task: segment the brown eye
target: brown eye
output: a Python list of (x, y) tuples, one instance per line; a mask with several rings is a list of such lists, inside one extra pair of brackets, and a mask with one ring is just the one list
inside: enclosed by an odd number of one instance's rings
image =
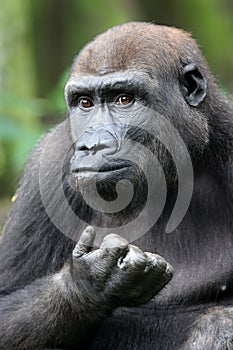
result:
[(119, 96), (118, 96), (115, 101), (117, 105), (124, 106), (126, 106), (132, 104), (134, 102), (134, 98), (130, 95), (123, 94)]
[(78, 106), (83, 109), (88, 109), (94, 106), (94, 104), (91, 98), (87, 96), (82, 96), (84, 97), (80, 97), (78, 101)]

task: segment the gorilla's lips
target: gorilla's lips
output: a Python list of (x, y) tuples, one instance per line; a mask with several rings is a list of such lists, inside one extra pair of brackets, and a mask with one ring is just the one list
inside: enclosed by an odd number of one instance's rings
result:
[(76, 179), (86, 179), (86, 180), (90, 179), (90, 180), (94, 178), (99, 179), (109, 178), (121, 176), (121, 174), (127, 175), (126, 174), (126, 172), (132, 167), (132, 163), (128, 161), (116, 160), (118, 161), (111, 161), (107, 162), (101, 166), (100, 167), (96, 166), (86, 166), (88, 167), (82, 166), (77, 169), (73, 169), (72, 172), (72, 176)]
[(135, 176), (135, 170), (132, 162), (126, 161), (120, 161), (109, 161), (98, 167), (96, 166), (81, 166), (77, 169), (73, 169), (71, 172), (70, 183), (72, 187), (76, 190), (76, 194), (81, 189), (85, 191), (90, 194), (93, 190), (91, 186), (95, 185), (98, 192), (100, 196), (106, 200), (111, 201), (117, 199), (116, 185), (120, 180), (127, 179), (131, 182), (130, 177), (132, 181), (132, 176)]
[[(118, 227), (119, 223), (126, 224), (136, 218), (144, 207), (148, 196), (148, 186), (146, 178), (143, 172), (136, 163), (128, 160), (117, 159), (115, 160), (110, 160), (100, 166), (87, 166), (83, 164), (76, 168), (71, 168), (70, 175), (68, 179), (68, 186), (64, 191), (67, 195), (68, 200), (74, 212), (84, 221), (98, 226), (104, 211), (98, 211), (98, 205), (93, 209), (90, 203), (98, 203), (99, 199), (109, 202), (115, 201), (119, 198), (124, 201), (130, 196), (130, 201), (126, 201), (126, 205), (123, 209), (105, 213), (104, 216), (109, 218), (107, 222), (108, 227)], [(80, 211), (80, 202), (85, 210)], [(117, 188), (119, 181), (121, 189)]]

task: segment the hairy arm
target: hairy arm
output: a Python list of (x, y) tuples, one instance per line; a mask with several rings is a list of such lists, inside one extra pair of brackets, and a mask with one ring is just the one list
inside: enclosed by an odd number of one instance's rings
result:
[(7, 296), (0, 299), (0, 348), (7, 349), (30, 349), (34, 346), (58, 346), (64, 343), (69, 343), (69, 339), (74, 338), (78, 341), (84, 337), (89, 328), (102, 319), (111, 311), (112, 307), (106, 300), (103, 295), (94, 294), (91, 289), (89, 293), (87, 282), (79, 283), (75, 282), (72, 275), (68, 264), (61, 272), (49, 277), (40, 279), (30, 285)]
[(95, 235), (93, 230), (90, 226), (82, 234), (80, 239), (73, 252), (72, 259), (66, 263), (60, 272), (37, 280), (28, 286), (0, 299), (0, 348), (9, 349), (29, 349), (37, 347), (46, 347), (78, 345), (89, 333), (93, 327), (107, 317), (115, 307), (122, 305), (129, 306), (144, 303), (150, 300), (172, 277), (172, 268), (164, 259), (157, 255), (143, 252), (137, 247), (131, 245), (123, 238), (115, 234), (110, 234), (105, 237), (99, 249), (92, 250)]

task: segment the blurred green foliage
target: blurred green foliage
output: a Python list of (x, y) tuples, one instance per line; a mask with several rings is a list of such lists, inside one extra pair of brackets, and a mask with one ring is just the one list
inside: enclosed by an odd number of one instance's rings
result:
[(95, 35), (114, 25), (132, 20), (154, 21), (159, 23), (177, 26), (189, 31), (197, 38), (212, 68), (227, 89), (233, 91), (233, 5), (231, 0), (158, 0), (153, 2), (149, 0), (98, 0), (32, 0), (1, 0), (0, 15), (0, 196), (12, 195), (17, 185), (19, 174), (31, 149), (41, 135), (64, 116), (66, 110), (63, 95), (63, 89), (69, 73), (69, 68), (73, 58), (80, 48)]

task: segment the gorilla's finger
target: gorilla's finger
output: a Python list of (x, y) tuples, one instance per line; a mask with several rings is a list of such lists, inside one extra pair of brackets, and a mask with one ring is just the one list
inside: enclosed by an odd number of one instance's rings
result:
[(119, 267), (124, 270), (131, 268), (131, 269), (136, 271), (139, 270), (141, 271), (142, 270), (146, 267), (147, 261), (147, 257), (144, 253), (144, 252), (140, 250), (137, 246), (131, 245), (129, 245), (129, 250), (125, 257), (118, 260), (118, 267)]
[(112, 249), (117, 249), (124, 250), (128, 249), (128, 241), (119, 235), (117, 234), (112, 233), (105, 236), (101, 245), (100, 248), (105, 249), (107, 248)]
[(162, 257), (160, 255), (149, 253), (151, 252), (145, 252), (145, 254), (147, 258), (147, 262), (145, 270), (145, 272), (154, 271), (155, 273), (157, 272), (161, 273), (161, 271), (165, 271), (164, 272), (170, 279), (172, 276), (174, 271), (172, 266)]
[(91, 226), (87, 226), (85, 230), (82, 233), (78, 242), (75, 247), (73, 251), (73, 256), (75, 257), (79, 257), (85, 254), (89, 253), (93, 246), (95, 237), (95, 231), (93, 227)]

